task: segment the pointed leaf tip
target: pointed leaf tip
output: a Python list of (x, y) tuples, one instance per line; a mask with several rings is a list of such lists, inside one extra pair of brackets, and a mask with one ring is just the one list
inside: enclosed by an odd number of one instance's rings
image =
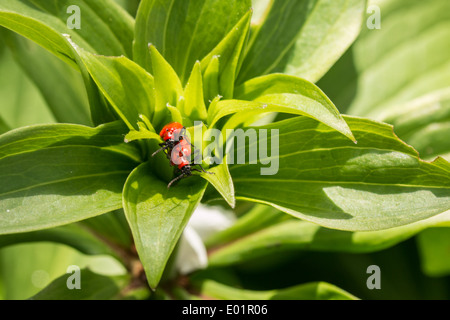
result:
[[(161, 180), (152, 174), (152, 163), (145, 163), (136, 168), (129, 176), (123, 191), (123, 203), (124, 211), (135, 241), (137, 251), (144, 267), (149, 286), (154, 290), (158, 285), (171, 255), (179, 239), (193, 212), (203, 196), (207, 183), (200, 179), (191, 178), (181, 181), (175, 186), (167, 190), (167, 183)], [(139, 188), (132, 188), (137, 181)]]

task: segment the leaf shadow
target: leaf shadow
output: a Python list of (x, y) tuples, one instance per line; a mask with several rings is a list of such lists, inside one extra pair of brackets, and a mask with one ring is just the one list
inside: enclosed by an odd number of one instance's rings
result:
[(353, 47), (350, 47), (325, 75), (317, 82), (317, 86), (326, 94), (335, 105), (341, 113), (346, 113), (355, 98), (358, 91), (358, 72), (355, 65)]

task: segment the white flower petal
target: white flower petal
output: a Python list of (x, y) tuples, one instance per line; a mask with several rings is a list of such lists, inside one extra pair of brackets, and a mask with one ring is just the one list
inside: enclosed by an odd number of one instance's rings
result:
[(208, 264), (207, 251), (203, 241), (208, 237), (216, 233), (229, 227), (234, 223), (236, 219), (233, 212), (224, 210), (218, 207), (212, 207), (200, 205), (193, 214), (181, 237), (176, 264), (177, 270), (182, 274), (187, 274), (197, 270), (206, 268)]
[(236, 219), (234, 212), (225, 210), (219, 207), (214, 207), (199, 205), (192, 216), (188, 224), (191, 227), (198, 233), (202, 240), (206, 239), (212, 235), (229, 227), (235, 223)]
[(177, 258), (176, 265), (177, 270), (182, 274), (187, 274), (196, 270), (206, 268), (208, 263), (207, 252), (202, 240), (195, 230), (189, 226), (187, 226), (184, 231), (182, 236), (180, 240), (180, 245)]

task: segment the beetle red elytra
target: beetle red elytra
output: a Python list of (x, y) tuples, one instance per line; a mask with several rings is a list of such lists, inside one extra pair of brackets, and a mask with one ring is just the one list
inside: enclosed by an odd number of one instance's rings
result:
[(180, 140), (180, 138), (185, 138), (186, 134), (186, 128), (181, 124), (177, 122), (173, 122), (164, 126), (160, 132), (160, 137), (165, 141), (158, 145), (162, 147), (151, 155), (154, 156), (158, 153), (162, 151), (167, 151), (172, 149)]
[[(170, 166), (176, 166), (181, 173), (181, 174), (168, 183), (168, 189), (176, 182), (183, 178), (191, 176), (193, 171), (214, 174), (214, 173), (206, 171), (201, 165), (202, 164), (195, 164), (195, 159), (191, 162), (192, 148), (194, 148), (194, 156), (199, 152), (190, 142), (186, 135), (186, 128), (181, 124), (177, 122), (173, 122), (164, 126), (160, 133), (160, 137), (165, 141), (159, 144), (161, 148), (152, 154), (152, 157), (163, 150), (170, 161)], [(201, 170), (193, 167), (197, 165)]]

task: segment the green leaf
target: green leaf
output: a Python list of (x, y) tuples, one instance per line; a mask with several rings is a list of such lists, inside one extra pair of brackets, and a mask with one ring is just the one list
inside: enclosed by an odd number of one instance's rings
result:
[[(331, 228), (353, 231), (381, 230), (407, 224), (433, 216), (450, 208), (450, 164), (441, 158), (429, 163), (419, 159), (415, 150), (405, 144), (394, 135), (391, 126), (358, 118), (344, 117), (358, 141), (357, 146), (335, 131), (306, 117), (298, 117), (259, 128), (260, 129), (279, 130), (275, 140), (262, 137), (259, 142), (259, 146), (268, 146), (268, 153), (273, 156), (261, 160), (270, 160), (271, 171), (279, 169), (276, 174), (261, 176), (262, 164), (246, 164), (229, 166), (236, 191), (236, 198), (268, 204), (292, 215)], [(246, 153), (258, 147), (254, 146), (246, 146)], [(274, 150), (279, 152), (279, 157), (272, 154)]]
[(95, 82), (103, 94), (111, 104), (114, 110), (130, 129), (138, 129), (137, 123), (138, 123), (140, 114), (144, 114), (149, 118), (156, 114), (154, 98), (154, 80), (152, 76), (139, 66), (132, 61), (125, 57), (109, 57), (96, 55), (92, 54), (77, 46), (74, 46), (77, 52)]
[(157, 134), (154, 131), (153, 127), (149, 128), (147, 126), (144, 122), (138, 122), (137, 125), (138, 123), (139, 130), (131, 130), (125, 137), (124, 142), (128, 143), (132, 141), (144, 139), (161, 141), (161, 137)]
[(226, 35), (250, 8), (251, 0), (230, 0), (226, 1), (206, 0), (196, 0), (192, 1), (178, 0), (159, 1), (153, 0), (142, 0), (136, 18), (135, 40), (133, 50), (135, 61), (150, 71), (152, 67), (151, 59), (147, 50), (148, 43), (154, 44), (180, 77), (183, 84), (187, 81), (188, 76), (196, 61), (204, 58)]
[(120, 297), (121, 290), (125, 288), (128, 283), (129, 277), (127, 276), (117, 276), (113, 277), (97, 274), (87, 269), (80, 270), (80, 290), (69, 290), (67, 286), (67, 282), (71, 274), (64, 275), (56, 279), (40, 292), (30, 298), (30, 300), (108, 300)]
[(207, 112), (204, 100), (203, 87), (201, 68), (200, 62), (196, 62), (194, 66), (184, 91), (184, 100), (183, 114), (189, 118), (196, 120), (206, 120), (207, 116)]
[(127, 249), (132, 246), (132, 236), (126, 218), (122, 209), (119, 209), (105, 214), (81, 221), (80, 225), (108, 244), (112, 244), (113, 248), (115, 244), (116, 244), (123, 248)]
[(212, 235), (206, 239), (205, 244), (209, 249), (228, 243), (230, 243), (240, 238), (251, 234), (277, 223), (289, 219), (293, 218), (283, 212), (276, 210), (271, 207), (262, 205), (255, 205), (252, 209), (241, 217), (230, 227)]
[[(306, 80), (286, 75), (276, 74), (257, 78), (248, 81), (236, 89), (235, 97), (238, 99), (258, 102), (267, 104), (265, 112), (277, 111), (303, 115), (313, 118), (338, 131), (352, 140), (356, 141), (347, 124), (331, 101), (328, 98), (316, 85)], [(223, 115), (228, 108), (220, 107), (220, 111)], [(245, 110), (244, 105), (239, 108)], [(257, 108), (261, 108), (260, 104)]]
[(409, 102), (397, 106), (386, 111), (383, 116), (383, 120), (393, 125), (394, 125), (396, 133), (403, 138), (407, 138), (421, 129), (431, 124), (442, 121), (450, 120), (450, 88), (444, 89), (433, 92)]
[[(45, 14), (19, 0), (2, 1), (0, 5), (0, 25), (5, 27), (33, 41), (54, 54), (59, 58), (68, 63), (74, 66), (74, 58), (70, 46), (68, 46), (62, 34), (70, 32), (61, 21), (55, 21), (51, 15)], [(77, 43), (83, 43), (83, 46), (93, 50), (83, 39), (76, 34), (72, 34)]]
[(0, 137), (0, 154), (1, 180), (4, 182), (0, 188), (0, 234), (30, 231), (71, 223), (121, 208), (121, 191), (127, 176), (140, 161), (139, 153), (133, 146), (125, 144), (121, 135), (125, 131), (122, 123), (113, 123), (95, 128), (63, 124), (35, 126), (10, 131)]
[(317, 82), (317, 86), (321, 88), (340, 111), (342, 113), (346, 113), (355, 96), (358, 89), (355, 79), (357, 75), (353, 53), (353, 45), (333, 66), (324, 77), (323, 77)]
[(135, 130), (131, 130), (125, 137), (125, 142), (128, 143), (132, 141), (144, 139), (152, 140), (151, 139), (160, 141), (160, 136), (153, 132), (151, 132), (147, 130), (141, 130), (137, 131)]
[(235, 207), (235, 194), (233, 182), (232, 178), (229, 171), (227, 162), (224, 156), (223, 162), (215, 167), (208, 169), (211, 174), (205, 173), (201, 173), (201, 177), (207, 181), (219, 192), (229, 205), (233, 208)]
[(134, 17), (135, 17), (140, 1), (141, 0), (114, 0), (125, 9), (126, 9), (128, 13)]
[(42, 48), (32, 42), (10, 32), (5, 32), (7, 43), (11, 49), (17, 62), (39, 89), (57, 121), (60, 122), (90, 125), (91, 121), (89, 113), (89, 107), (85, 89), (82, 78), (78, 72), (52, 55)]
[[(181, 110), (177, 108), (169, 105), (167, 105), (167, 109), (169, 112), (169, 116), (163, 123), (177, 122), (189, 125), (191, 124), (190, 119), (183, 117), (180, 111)], [(179, 105), (183, 104), (184, 100), (180, 100), (180, 101)]]
[(272, 0), (252, 0), (252, 10), (254, 11), (252, 19), (252, 24), (256, 26), (258, 26), (263, 22), (262, 19), (264, 19), (267, 12), (267, 9), (270, 9), (270, 5)]
[[(0, 3), (0, 25), (12, 30), (35, 42), (74, 67), (75, 57), (63, 34), (69, 34), (73, 40), (82, 47), (90, 51), (108, 55), (130, 54), (133, 31), (133, 19), (112, 0), (101, 0), (96, 2), (80, 0), (70, 1), (65, 0), (55, 3), (42, 0), (7, 0)], [(67, 8), (71, 5), (77, 5), (80, 9), (83, 27), (79, 29), (69, 29), (66, 24), (70, 16), (67, 12)]]
[(165, 115), (164, 113), (167, 109), (167, 105), (173, 106), (177, 106), (180, 98), (183, 94), (183, 89), (179, 78), (171, 66), (158, 51), (154, 45), (149, 45), (149, 50), (151, 55), (153, 74), (155, 78), (155, 107), (156, 109), (153, 123), (161, 125), (161, 121)]
[(309, 283), (278, 290), (257, 291), (234, 288), (211, 280), (205, 280), (195, 284), (202, 296), (210, 297), (218, 299), (229, 300), (356, 300), (357, 298), (345, 291), (333, 285), (323, 282), (319, 282)]
[(394, 125), (396, 133), (401, 138), (416, 148), (423, 157), (430, 159), (440, 155), (449, 157), (450, 153), (450, 142), (447, 138), (450, 131), (450, 88), (436, 91), (411, 101), (386, 110), (382, 116), (386, 121)]
[(112, 0), (100, 0), (96, 1), (82, 0), (59, 0), (53, 3), (46, 0), (27, 0), (42, 11), (60, 19), (63, 23), (67, 25), (67, 21), (72, 14), (67, 12), (69, 7), (74, 5), (79, 7), (81, 22), (80, 28), (70, 29), (77, 33), (93, 47), (97, 53), (107, 55), (125, 55), (131, 58), (132, 54), (132, 44), (134, 33), (134, 19), (124, 10)]
[(10, 130), (10, 128), (0, 116), (0, 134), (2, 134)]
[(55, 120), (47, 105), (35, 86), (29, 79), (23, 71), (14, 60), (10, 50), (5, 50), (0, 60), (0, 67), (3, 73), (9, 76), (4, 76), (0, 77), (0, 98), (2, 107), (0, 109), (0, 117), (3, 118), (6, 128), (13, 128), (40, 123), (53, 123)]
[(231, 99), (233, 96), (235, 81), (243, 60), (243, 52), (248, 36), (250, 26), (252, 11), (248, 11), (226, 36), (201, 62), (203, 71), (206, 72), (211, 62), (214, 64), (215, 57), (218, 57), (219, 61), (219, 94), (223, 96), (226, 99)]
[(207, 104), (211, 103), (211, 101), (219, 95), (219, 64), (220, 64), (218, 56), (213, 56), (210, 61), (204, 72), (203, 77), (203, 81), (204, 89), (203, 87), (204, 97), (204, 102)]
[[(127, 13), (111, 0), (102, 0), (97, 2), (78, 0), (69, 2), (65, 0), (53, 3), (43, 0), (7, 0), (0, 3), (0, 24), (14, 31), (35, 42), (75, 68), (78, 63), (84, 80), (88, 95), (92, 119), (95, 125), (112, 121), (117, 119), (111, 112), (103, 100), (72, 46), (65, 37), (66, 33), (74, 43), (91, 52), (109, 55), (120, 55), (130, 53), (133, 33), (133, 20)], [(66, 13), (69, 5), (77, 5), (82, 13), (82, 29), (68, 29), (67, 21), (71, 15)]]
[(366, 0), (274, 0), (271, 5), (270, 10), (266, 16), (264, 21), (255, 31), (250, 41), (249, 48), (237, 83), (242, 83), (246, 80), (265, 74), (280, 72), (301, 77), (314, 82), (320, 79), (348, 48), (359, 34), (366, 4)]
[(79, 55), (77, 51), (78, 47), (72, 40), (69, 35), (65, 35), (65, 41), (69, 44), (76, 63), (83, 79), (89, 101), (90, 111), (92, 121), (95, 126), (105, 123), (112, 122), (121, 118), (114, 113), (113, 109), (96, 84), (92, 78), (85, 64), (82, 59)]
[(438, 155), (442, 157), (448, 161), (450, 161), (450, 147), (448, 138), (450, 133), (450, 120), (445, 122), (441, 122), (429, 125), (407, 139), (407, 142), (412, 145), (422, 154), (425, 159), (435, 159)]
[(426, 230), (420, 233), (418, 237), (418, 244), (421, 260), (422, 269), (426, 275), (436, 277), (446, 276), (450, 274), (450, 254), (449, 250), (450, 242), (450, 223), (445, 227), (437, 227)]
[[(443, 0), (433, 0), (425, 2), (416, 0), (405, 2), (401, 0), (388, 0), (379, 3), (381, 17), (381, 30), (369, 30), (365, 28), (353, 47), (352, 52), (358, 78), (350, 80), (359, 88), (348, 112), (355, 115), (367, 116), (379, 120), (385, 111), (429, 93), (443, 88), (450, 87), (450, 58), (447, 53), (450, 49), (450, 2)], [(342, 77), (338, 76), (337, 81), (342, 81)], [(411, 24), (412, 19), (416, 22)]]
[[(43, 0), (7, 0), (0, 3), (0, 24), (34, 41), (64, 60), (73, 58), (68, 47), (64, 43), (63, 33), (70, 34), (74, 41), (84, 48), (100, 54), (111, 55), (131, 55), (134, 21), (121, 7), (111, 0), (88, 1), (84, 0), (65, 0), (54, 2)], [(67, 13), (67, 8), (73, 4), (80, 8), (80, 28), (68, 29), (68, 19), (74, 13)]]
[[(212, 140), (211, 131), (208, 131), (207, 127), (202, 123), (201, 125), (195, 127), (191, 127), (187, 129), (188, 136), (193, 137), (194, 145), (203, 157), (204, 163), (206, 166), (217, 165), (208, 169), (208, 173), (200, 173), (200, 176), (209, 182), (233, 209), (235, 206), (235, 194), (233, 181), (228, 169), (227, 156), (223, 156), (223, 152), (220, 151), (222, 141)], [(193, 156), (194, 160), (196, 160), (196, 155)], [(213, 138), (218, 140), (218, 137)]]
[(169, 189), (166, 182), (160, 180), (153, 175), (149, 163), (144, 163), (133, 171), (126, 182), (123, 193), (123, 207), (135, 241), (136, 248), (145, 270), (150, 287), (154, 289), (157, 287), (169, 258), (191, 215), (200, 201), (206, 187), (206, 182), (195, 177), (180, 181)]
[[(108, 256), (86, 256), (65, 245), (45, 242), (22, 244), (7, 247), (0, 250), (0, 278), (4, 288), (4, 299), (11, 300), (26, 299), (36, 294), (53, 280), (63, 275), (67, 278), (71, 275), (66, 273), (69, 266), (74, 265), (84, 268), (88, 268), (94, 272), (100, 273), (104, 275), (121, 275), (125, 273), (124, 267), (114, 259)], [(86, 285), (84, 289), (89, 289)]]
[(379, 231), (355, 232), (328, 229), (306, 221), (291, 220), (282, 222), (256, 232), (247, 234), (231, 243), (212, 250), (209, 259), (209, 266), (227, 266), (244, 262), (263, 257), (269, 258), (272, 254), (283, 252), (314, 251), (354, 253), (364, 253), (384, 250), (410, 238), (428, 228), (440, 225), (450, 225), (450, 214), (444, 213), (434, 217), (403, 226)]
[(117, 257), (115, 253), (104, 243), (102, 242), (91, 233), (75, 223), (67, 225), (43, 230), (28, 232), (14, 234), (0, 235), (0, 248), (21, 243), (38, 242), (51, 242), (63, 244), (71, 247), (82, 253), (90, 255), (95, 255), (108, 254)]

